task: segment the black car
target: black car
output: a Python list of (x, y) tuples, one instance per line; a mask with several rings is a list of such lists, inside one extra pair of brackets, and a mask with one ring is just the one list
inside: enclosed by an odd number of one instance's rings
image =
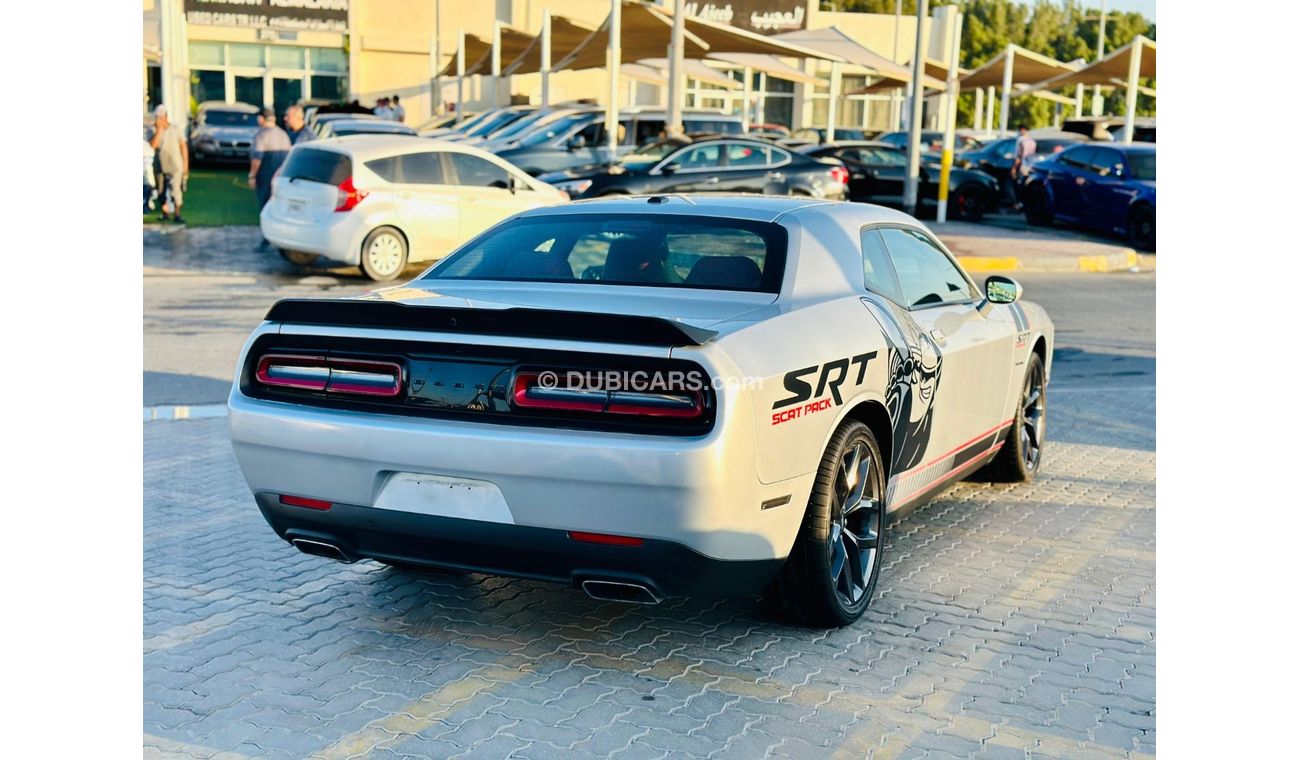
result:
[(629, 156), (615, 166), (549, 173), (539, 178), (567, 192), (574, 199), (624, 194), (727, 192), (778, 195), (806, 195), (812, 197), (839, 199), (844, 198), (848, 172), (840, 162), (822, 160), (791, 151), (766, 141), (740, 138), (712, 138), (695, 140), (675, 148), (668, 142), (657, 143)]
[[(979, 170), (991, 176), (998, 181), (1002, 189), (1002, 201), (1009, 203), (1014, 201), (1014, 192), (1008, 176), (1014, 160), (1015, 144), (1017, 138), (1013, 136), (993, 140), (975, 149), (961, 153), (957, 161), (963, 168)], [(1073, 145), (1088, 141), (1085, 136), (1067, 132), (1052, 131), (1043, 133), (1029, 133), (1034, 137), (1036, 144), (1035, 155), (1040, 157), (1051, 155)]]
[[(885, 142), (845, 142), (804, 148), (803, 154), (817, 158), (834, 158), (843, 162), (849, 172), (849, 200), (898, 207), (902, 207), (907, 166), (906, 152)], [(955, 219), (979, 220), (984, 213), (998, 210), (998, 185), (996, 180), (983, 172), (952, 167), (949, 179), (949, 206)], [(918, 188), (918, 201), (921, 207), (937, 207), (940, 166), (923, 159), (920, 168), (920, 182)]]
[[(942, 150), (944, 135), (943, 131), (923, 130), (920, 136), (921, 149), (926, 152), (938, 152)], [(981, 144), (979, 139), (969, 134), (956, 133), (954, 137), (954, 148), (957, 153), (978, 148)], [(905, 150), (910, 133), (906, 131), (895, 131), (880, 135), (877, 140)]]

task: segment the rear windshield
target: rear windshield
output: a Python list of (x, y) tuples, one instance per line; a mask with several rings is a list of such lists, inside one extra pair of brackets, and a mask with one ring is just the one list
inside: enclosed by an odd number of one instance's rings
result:
[(1156, 181), (1156, 156), (1154, 152), (1131, 152), (1127, 156), (1132, 178), (1137, 180)]
[(205, 124), (213, 126), (257, 127), (257, 114), (231, 111), (205, 111), (204, 118)]
[(298, 147), (290, 152), (289, 156), (281, 171), (282, 176), (287, 179), (303, 179), (337, 186), (352, 175), (352, 167), (350, 158), (343, 154), (327, 150), (304, 147)]
[(509, 281), (542, 281), (766, 292), (778, 293), (785, 261), (786, 233), (780, 225), (764, 222), (684, 216), (654, 215), (638, 218), (609, 214), (583, 214), (519, 219), (493, 229), (463, 247), (427, 273), (424, 279), (463, 279)]

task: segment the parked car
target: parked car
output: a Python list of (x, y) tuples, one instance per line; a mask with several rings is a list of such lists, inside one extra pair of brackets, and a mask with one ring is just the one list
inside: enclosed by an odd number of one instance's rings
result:
[(361, 113), (323, 112), (317, 111), (308, 126), (320, 137), (325, 126), (333, 121), (383, 121), (373, 114)]
[[(1016, 137), (1004, 137), (984, 144), (960, 154), (954, 162), (963, 168), (979, 170), (995, 178), (1002, 190), (1001, 200), (1005, 205), (1015, 202), (1014, 187), (1009, 175), (1014, 159)], [(1040, 159), (1087, 140), (1083, 135), (1055, 130), (1036, 130), (1030, 133), (1036, 140), (1036, 155)]]
[(404, 124), (380, 119), (360, 120), (343, 119), (329, 121), (321, 125), (318, 137), (322, 139), (367, 134), (375, 134), (417, 136), (415, 129)]
[[(517, 147), (502, 150), (498, 154), (533, 175), (595, 164), (609, 164), (611, 160), (631, 152), (639, 146), (658, 141), (664, 131), (666, 114), (660, 110), (633, 108), (620, 112), (620, 137), (617, 147), (617, 155), (611, 157), (608, 145), (604, 113), (586, 114), (573, 120), (563, 129), (553, 128), (544, 135), (536, 132), (522, 139)], [(742, 118), (715, 111), (698, 111), (688, 110), (683, 113), (683, 125), (687, 134), (702, 133), (741, 134), (743, 125)]]
[(261, 232), (290, 262), (305, 266), (320, 257), (343, 264), (360, 266), (366, 275), (379, 282), (399, 277), (408, 261), (435, 260), (513, 213), (566, 200), (564, 194), (489, 153), (453, 143), (440, 143), (409, 136), (363, 135), (344, 139), (315, 141), (294, 146), (274, 183), (272, 199), (261, 213)]
[[(1062, 125), (1062, 130), (1083, 135), (1088, 138), (1097, 141), (1124, 141), (1125, 120), (1123, 116), (1098, 116), (1096, 117), (1081, 117), (1066, 119)], [(1134, 142), (1156, 142), (1156, 119), (1152, 117), (1135, 117), (1134, 126)]]
[[(907, 174), (907, 157), (905, 151), (883, 142), (847, 142), (803, 148), (800, 152), (816, 158), (836, 158), (843, 162), (849, 172), (849, 200), (902, 208), (904, 201), (904, 186)], [(998, 205), (998, 185), (996, 180), (980, 171), (952, 168), (949, 179), (949, 207), (954, 218), (974, 221), (981, 219), (984, 213), (997, 211)], [(922, 161), (920, 168), (918, 191), (919, 205), (923, 208), (937, 208), (940, 168), (937, 164)]]
[(1026, 217), (1032, 224), (1047, 225), (1056, 220), (1071, 222), (1097, 230), (1126, 236), (1134, 246), (1146, 250), (1154, 250), (1156, 234), (1156, 152), (1154, 144), (1113, 145), (1092, 143), (1073, 146), (1031, 165), (1022, 180), (1021, 193)]
[(772, 123), (762, 123), (760, 124), (751, 124), (750, 129), (745, 134), (746, 136), (759, 137), (768, 137), (776, 139), (781, 139), (791, 137), (791, 130), (784, 125)]
[[(244, 345), (227, 405), (232, 448), (256, 505), (275, 534), (300, 552), (347, 563), (366, 559), (400, 567), (448, 568), (564, 583), (600, 600), (652, 604), (669, 597), (766, 593), (773, 606), (805, 626), (847, 626), (862, 617), (878, 583), (892, 522), (974, 472), (987, 481), (1028, 482), (1047, 464), (1044, 436), (1054, 337), (1053, 320), (1009, 278), (992, 275), (980, 289), (930, 231), (908, 216), (876, 206), (780, 197), (658, 197), (594, 201), (526, 212), (500, 224), (408, 284), (346, 299), (286, 299), (274, 305)], [(935, 574), (961, 576), (963, 552), (940, 552), (928, 558)], [(348, 601), (317, 594), (317, 609)], [(369, 572), (347, 575), (349, 586), (363, 582)], [(895, 573), (914, 572), (907, 562), (892, 562)]]
[(539, 110), (538, 106), (526, 105), (491, 108), (472, 120), (468, 119), (453, 127), (425, 132), (421, 136), (436, 139), (448, 139), (457, 140), (473, 137), (481, 137), (511, 124)]
[[(942, 151), (944, 136), (944, 132), (933, 130), (922, 130), (921, 135), (921, 148), (923, 152), (937, 153)], [(954, 131), (954, 153), (958, 153), (979, 147), (981, 143), (972, 131)], [(908, 131), (894, 131), (880, 135), (877, 140), (905, 150), (909, 136)]]
[(199, 105), (189, 133), (189, 153), (195, 163), (207, 161), (227, 161), (248, 162), (253, 137), (259, 128), (257, 116), (260, 109), (249, 104), (208, 101)]
[[(456, 112), (453, 111), (439, 115), (434, 116), (416, 126), (416, 130), (422, 135), (426, 132), (449, 127), (454, 125), (457, 116)], [(477, 114), (469, 114), (472, 116)]]
[(800, 195), (819, 198), (839, 199), (844, 196), (848, 173), (839, 161), (828, 162), (791, 152), (765, 141), (730, 137), (697, 140), (672, 148), (673, 142), (664, 141), (666, 154), (661, 157), (647, 156), (641, 161), (623, 161), (613, 167), (599, 167), (583, 172), (561, 172), (540, 176), (576, 199), (624, 194), (687, 193), (754, 193), (770, 195)]
[[(821, 144), (825, 142), (827, 133), (825, 128), (809, 128), (796, 129), (788, 135), (788, 139), (807, 144)], [(835, 138), (837, 142), (846, 140), (861, 141), (866, 141), (870, 139), (870, 135), (862, 129), (842, 127), (837, 126), (835, 130)]]

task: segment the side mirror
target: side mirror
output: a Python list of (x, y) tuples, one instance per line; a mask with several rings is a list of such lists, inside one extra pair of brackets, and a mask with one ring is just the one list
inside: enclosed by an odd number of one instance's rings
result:
[(570, 141), (568, 146), (570, 151), (574, 151), (584, 149), (587, 143), (585, 137), (581, 135), (575, 135)]
[(987, 278), (985, 282), (985, 296), (988, 302), (996, 304), (1009, 304), (1015, 302), (1023, 293), (1022, 286), (1014, 279), (998, 275), (994, 275)]
[(671, 175), (675, 173), (676, 169), (676, 165), (672, 164), (666, 164), (659, 170), (660, 174), (665, 175)]

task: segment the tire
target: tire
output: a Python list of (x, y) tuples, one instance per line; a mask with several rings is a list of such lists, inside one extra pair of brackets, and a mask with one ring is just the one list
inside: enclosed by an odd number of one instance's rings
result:
[(1046, 422), (1046, 398), (1045, 375), (1043, 363), (1037, 352), (1031, 352), (1021, 391), (1018, 397), (1017, 412), (1007, 440), (993, 461), (976, 474), (976, 478), (992, 482), (1018, 483), (1031, 481), (1041, 466)]
[[(768, 598), (787, 615), (804, 624), (822, 627), (841, 627), (859, 620), (872, 597), (879, 573), (886, 526), (884, 506), (887, 480), (879, 447), (869, 428), (858, 420), (847, 420), (835, 431), (821, 461), (800, 531), (787, 562), (768, 591)], [(857, 505), (846, 512), (844, 506)]]
[(962, 186), (958, 188), (949, 200), (949, 206), (954, 212), (953, 217), (965, 221), (977, 222), (982, 220), (984, 213), (985, 200), (981, 191), (975, 187)]
[(293, 251), (283, 248), (279, 248), (278, 251), (281, 257), (294, 266), (304, 267), (313, 264), (319, 257), (318, 255), (299, 251)]
[(1128, 228), (1128, 234), (1129, 240), (1134, 247), (1146, 251), (1154, 251), (1156, 246), (1156, 221), (1154, 208), (1147, 205), (1140, 205), (1132, 210), (1129, 217)]
[(371, 279), (378, 282), (384, 282), (396, 279), (404, 271), (408, 258), (407, 240), (397, 229), (387, 226), (380, 226), (368, 234), (362, 245), (360, 258), (362, 271)]
[(1053, 216), (1048, 198), (1044, 189), (1039, 185), (1033, 185), (1025, 189), (1024, 210), (1027, 221), (1031, 224), (1039, 226), (1050, 226), (1053, 220)]

